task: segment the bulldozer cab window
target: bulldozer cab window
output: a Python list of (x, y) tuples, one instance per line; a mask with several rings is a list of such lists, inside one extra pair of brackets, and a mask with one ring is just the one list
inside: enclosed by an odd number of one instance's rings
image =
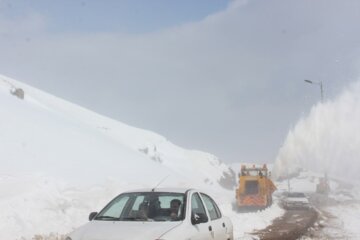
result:
[(259, 186), (258, 181), (246, 181), (245, 184), (245, 194), (249, 194), (249, 195), (253, 194), (257, 194), (259, 191)]

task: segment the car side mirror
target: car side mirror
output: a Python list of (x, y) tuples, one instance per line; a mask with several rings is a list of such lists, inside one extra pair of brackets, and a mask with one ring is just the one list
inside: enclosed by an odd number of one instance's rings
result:
[(92, 221), (98, 213), (96, 212), (91, 212), (89, 215), (89, 221)]
[(192, 212), (191, 217), (191, 223), (194, 225), (202, 223), (204, 223), (208, 222), (208, 218), (206, 214), (202, 213), (196, 213)]

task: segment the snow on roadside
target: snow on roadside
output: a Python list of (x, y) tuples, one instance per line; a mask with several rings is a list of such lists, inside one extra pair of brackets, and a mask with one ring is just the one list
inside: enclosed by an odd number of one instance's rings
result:
[(106, 203), (123, 191), (131, 189), (136, 187), (128, 183), (120, 184), (111, 180), (100, 186), (94, 186), (85, 190), (71, 187), (55, 179), (39, 175), (0, 175), (0, 207), (2, 210), (0, 217), (0, 239), (31, 239), (36, 234), (64, 234), (68, 233), (77, 227), (87, 222), (87, 217), (91, 211), (98, 211), (103, 208)]
[(57, 225), (59, 217), (63, 216), (69, 203), (67, 199), (63, 197), (59, 190), (63, 187), (62, 186), (49, 179), (38, 176), (32, 176), (0, 175), (0, 208), (2, 209), (0, 217), (0, 239), (19, 239), (23, 236), (31, 237), (32, 234), (41, 231), (67, 231), (67, 225), (65, 224)]
[(245, 239), (249, 236), (256, 230), (263, 229), (270, 225), (271, 225), (272, 221), (278, 217), (282, 216), (284, 213), (284, 209), (280, 208), (276, 201), (272, 206), (266, 209), (260, 211), (245, 213), (238, 213), (232, 210), (232, 204), (222, 205), (222, 209), (225, 215), (231, 218), (234, 226), (234, 235), (235, 239)]
[[(0, 217), (0, 239), (20, 239), (31, 240), (35, 235), (50, 236), (59, 236), (70, 232), (75, 228), (85, 224), (88, 220), (87, 218), (90, 212), (101, 210), (105, 205), (109, 201), (123, 191), (140, 188), (138, 184), (120, 183), (110, 179), (102, 185), (94, 186), (84, 189), (75, 188), (70, 186), (55, 179), (39, 175), (0, 175), (0, 207), (2, 210)], [(266, 210), (249, 213), (238, 213), (233, 211), (232, 206), (233, 191), (226, 190), (217, 188), (213, 189), (206, 187), (201, 190), (210, 194), (218, 202), (223, 214), (231, 218), (234, 226), (234, 233), (235, 239), (245, 239), (256, 229), (261, 229), (271, 224), (272, 220), (282, 215), (284, 211), (276, 204)]]
[(359, 226), (360, 220), (359, 222), (360, 210), (360, 204), (359, 202), (357, 203), (350, 203), (346, 205), (339, 205), (327, 208), (327, 209), (330, 213), (338, 218), (341, 222), (341, 226), (346, 233), (348, 237), (348, 239), (360, 239), (360, 230)]

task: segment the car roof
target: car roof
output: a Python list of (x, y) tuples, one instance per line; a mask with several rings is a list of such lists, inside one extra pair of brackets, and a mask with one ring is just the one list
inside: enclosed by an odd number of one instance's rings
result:
[(163, 192), (180, 193), (185, 193), (190, 190), (196, 191), (195, 189), (183, 188), (154, 188), (156, 189), (148, 188), (142, 188), (144, 189), (140, 189), (130, 190), (123, 193), (140, 192)]

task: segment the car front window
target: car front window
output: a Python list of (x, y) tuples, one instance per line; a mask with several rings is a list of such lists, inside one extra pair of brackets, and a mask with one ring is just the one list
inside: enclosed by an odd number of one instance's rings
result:
[(184, 219), (185, 213), (185, 194), (168, 192), (142, 192), (138, 193), (126, 193), (120, 195), (113, 200), (98, 214), (95, 220), (125, 221), (179, 221)]
[(213, 220), (221, 218), (221, 213), (218, 207), (214, 201), (208, 196), (202, 193), (201, 194), (201, 195), (203, 199), (210, 216), (210, 219)]
[(191, 200), (192, 212), (195, 214), (201, 214), (205, 216), (206, 216), (206, 212), (203, 204), (198, 194), (196, 193), (195, 192), (192, 196)]

